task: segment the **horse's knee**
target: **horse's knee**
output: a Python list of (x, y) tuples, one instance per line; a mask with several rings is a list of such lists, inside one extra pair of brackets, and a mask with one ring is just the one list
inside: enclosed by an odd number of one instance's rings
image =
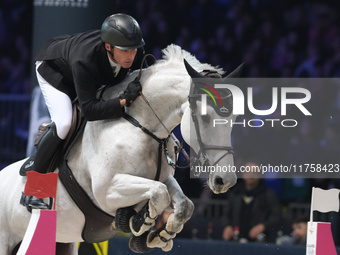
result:
[(164, 210), (166, 208), (170, 205), (170, 196), (167, 189), (167, 186), (160, 182), (156, 182), (150, 188), (148, 196), (149, 200), (147, 204), (137, 213), (132, 217), (130, 218), (129, 223), (129, 228), (134, 236), (140, 236), (151, 228), (155, 225), (155, 221), (158, 215), (160, 215)]
[(190, 219), (193, 213), (194, 209), (194, 205), (192, 201), (189, 198), (185, 197), (179, 204), (175, 211), (175, 215), (178, 220), (181, 221), (185, 222)]
[(158, 182), (157, 183), (157, 184), (152, 186), (152, 194), (150, 200), (153, 205), (157, 211), (158, 214), (161, 214), (165, 208), (167, 208), (170, 204), (171, 201), (170, 196), (168, 192), (167, 186), (165, 184)]
[(193, 213), (194, 209), (194, 205), (191, 200), (186, 197), (175, 207), (174, 213), (169, 216), (166, 226), (166, 230), (170, 233), (180, 233), (185, 223), (186, 222), (190, 219)]

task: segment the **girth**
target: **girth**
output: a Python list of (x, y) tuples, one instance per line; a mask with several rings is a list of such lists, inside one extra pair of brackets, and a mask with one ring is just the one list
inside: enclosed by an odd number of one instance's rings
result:
[[(119, 232), (114, 230), (113, 225), (115, 218), (114, 216), (108, 214), (95, 205), (92, 200), (81, 186), (80, 186), (68, 165), (67, 160), (69, 152), (77, 138), (83, 133), (86, 123), (85, 119), (82, 119), (82, 123), (78, 126), (76, 131), (71, 140), (71, 143), (68, 147), (63, 157), (58, 166), (59, 170), (59, 178), (62, 183), (70, 196), (84, 215), (85, 219), (85, 224), (82, 231), (82, 236), (83, 240), (89, 243), (95, 243), (105, 241), (115, 236)], [(79, 110), (78, 112), (74, 113), (74, 117), (77, 116), (80, 118), (81, 114)]]
[(82, 237), (84, 241), (91, 243), (103, 242), (115, 236), (119, 232), (114, 230), (113, 224), (115, 221), (115, 217), (108, 214), (95, 205), (91, 199), (77, 181), (67, 163), (67, 159), (64, 159), (59, 167), (59, 179), (63, 184), (67, 191), (70, 196), (85, 216), (85, 224), (82, 231)]

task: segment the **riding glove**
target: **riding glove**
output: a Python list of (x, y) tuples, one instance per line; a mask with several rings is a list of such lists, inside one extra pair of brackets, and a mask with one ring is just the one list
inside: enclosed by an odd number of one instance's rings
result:
[(120, 94), (120, 98), (122, 99), (126, 99), (126, 106), (129, 107), (134, 100), (139, 96), (142, 89), (141, 85), (137, 78), (136, 79), (128, 84), (127, 88), (121, 96)]

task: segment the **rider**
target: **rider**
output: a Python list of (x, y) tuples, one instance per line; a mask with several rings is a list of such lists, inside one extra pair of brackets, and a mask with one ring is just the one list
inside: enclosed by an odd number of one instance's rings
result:
[[(106, 18), (99, 30), (90, 31), (73, 35), (62, 36), (51, 39), (39, 52), (36, 59), (36, 75), (50, 114), (52, 122), (48, 131), (41, 140), (38, 146), (36, 154), (26, 161), (22, 168), (23, 172), (34, 170), (41, 173), (46, 173), (51, 160), (70, 130), (72, 117), (72, 101), (77, 97), (83, 116), (89, 121), (122, 117), (124, 110), (124, 106), (128, 106), (140, 95), (141, 87), (140, 83), (136, 80), (128, 84), (122, 96), (104, 101), (96, 97), (96, 91), (100, 86), (117, 84), (125, 78), (130, 68), (143, 57), (144, 52), (143, 47), (145, 43), (142, 37), (142, 33), (138, 23), (133, 17), (125, 14), (115, 14)], [(46, 204), (40, 199), (31, 196), (25, 205), (37, 208), (46, 208)]]

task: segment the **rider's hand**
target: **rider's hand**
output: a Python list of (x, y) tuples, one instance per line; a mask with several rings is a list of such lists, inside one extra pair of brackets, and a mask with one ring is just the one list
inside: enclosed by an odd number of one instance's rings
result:
[(264, 232), (265, 228), (265, 225), (263, 224), (259, 224), (255, 226), (250, 229), (249, 233), (249, 237), (253, 239), (256, 239), (260, 234)]
[(226, 240), (231, 240), (234, 234), (234, 232), (233, 227), (229, 226), (226, 226), (223, 231), (222, 236), (223, 239)]
[(124, 92), (120, 97), (122, 99), (126, 99), (126, 106), (129, 107), (134, 100), (139, 96), (142, 89), (141, 85), (137, 78), (136, 79), (128, 84), (127, 88)]

